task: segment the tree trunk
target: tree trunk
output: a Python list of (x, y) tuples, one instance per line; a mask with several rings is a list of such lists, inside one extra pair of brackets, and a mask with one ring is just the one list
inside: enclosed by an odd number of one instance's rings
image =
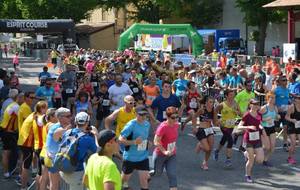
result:
[(260, 24), (258, 25), (259, 37), (257, 42), (256, 43), (256, 49), (257, 55), (261, 56), (265, 55), (264, 52), (265, 46), (265, 42), (267, 26), (268, 24), (267, 19), (262, 18)]

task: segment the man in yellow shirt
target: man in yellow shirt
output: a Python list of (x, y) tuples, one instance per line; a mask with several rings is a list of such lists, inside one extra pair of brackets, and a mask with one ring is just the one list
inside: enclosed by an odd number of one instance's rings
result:
[(23, 104), (21, 104), (21, 105), (18, 112), (18, 131), (20, 131), (20, 129), (24, 121), (32, 112), (32, 111), (31, 107), (33, 103), (33, 99), (35, 99), (35, 93), (33, 92), (25, 92), (24, 96), (25, 100)]
[(117, 142), (117, 138), (115, 133), (110, 130), (107, 129), (100, 131), (98, 141), (99, 148), (99, 152), (94, 154), (89, 158), (85, 171), (83, 178), (83, 183), (88, 189), (93, 190), (110, 190), (112, 189), (117, 190), (121, 190), (121, 176), (115, 163), (113, 162), (112, 157), (113, 155), (118, 153), (119, 149), (119, 145)]

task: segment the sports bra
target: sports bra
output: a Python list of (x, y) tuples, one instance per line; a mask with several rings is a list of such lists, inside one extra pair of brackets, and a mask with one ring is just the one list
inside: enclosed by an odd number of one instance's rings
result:
[(213, 108), (211, 112), (208, 112), (206, 108), (204, 109), (204, 113), (199, 116), (200, 123), (201, 122), (208, 122), (212, 121), (214, 116), (214, 113)]
[(293, 119), (296, 119), (298, 122), (300, 119), (300, 113), (297, 109), (295, 103), (294, 106), (294, 111), (291, 115), (292, 120)]

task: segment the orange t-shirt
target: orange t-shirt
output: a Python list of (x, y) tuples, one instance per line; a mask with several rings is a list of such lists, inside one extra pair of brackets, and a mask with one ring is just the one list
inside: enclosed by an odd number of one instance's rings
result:
[(272, 69), (271, 74), (274, 76), (278, 76), (281, 72), (281, 70), (278, 64), (276, 63), (275, 62), (272, 66)]
[(285, 71), (287, 75), (290, 73), (291, 73), (295, 66), (289, 63), (287, 63), (285, 67)]
[(150, 106), (155, 98), (159, 95), (159, 87), (156, 85), (152, 87), (153, 86), (148, 85), (146, 86), (144, 86), (143, 89), (146, 95), (146, 105)]

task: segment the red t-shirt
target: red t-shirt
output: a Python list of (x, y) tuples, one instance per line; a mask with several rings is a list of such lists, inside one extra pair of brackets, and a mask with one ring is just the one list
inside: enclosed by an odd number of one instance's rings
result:
[(254, 117), (248, 112), (246, 112), (242, 119), (243, 123), (244, 121), (244, 126), (256, 126), (256, 130), (248, 129), (245, 132), (243, 138), (244, 141), (250, 144), (257, 144), (261, 142), (261, 140), (260, 136), (262, 133), (262, 132), (259, 128), (259, 126), (262, 120), (262, 118), (261, 114), (257, 114), (257, 115), (258, 116)]
[[(176, 123), (172, 126), (169, 126), (167, 122), (162, 122), (157, 129), (155, 134), (159, 137), (161, 138), (161, 144), (165, 150), (169, 150), (170, 151), (174, 153), (172, 154), (176, 154), (176, 143), (178, 136), (178, 131), (179, 125), (180, 124)], [(157, 146), (154, 151), (159, 155), (164, 155), (159, 149)]]
[(197, 101), (197, 100), (200, 96), (198, 92), (197, 91), (193, 92), (190, 92), (189, 90), (187, 97), (187, 110), (196, 109), (198, 108)]

